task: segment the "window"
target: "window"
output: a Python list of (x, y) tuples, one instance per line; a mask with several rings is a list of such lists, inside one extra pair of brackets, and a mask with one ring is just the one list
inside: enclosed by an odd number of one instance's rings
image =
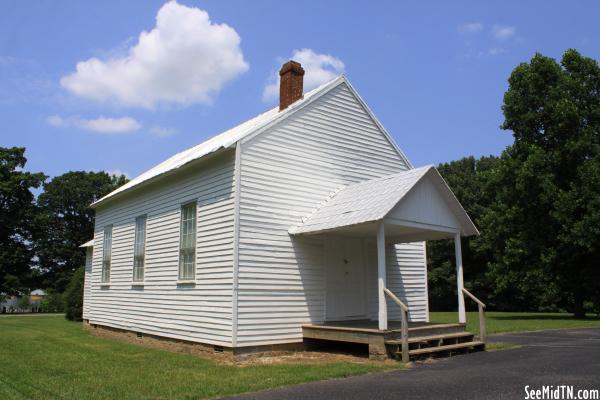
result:
[(102, 268), (101, 283), (108, 283), (110, 280), (111, 256), (112, 238), (112, 226), (108, 226), (104, 228), (103, 252), (102, 263)]
[(181, 213), (181, 227), (180, 250), (179, 280), (191, 280), (195, 278), (195, 259), (196, 237), (196, 203), (191, 203), (186, 205), (182, 206)]
[(134, 254), (133, 277), (133, 281), (140, 282), (144, 280), (145, 251), (146, 231), (146, 215), (135, 218), (135, 233)]

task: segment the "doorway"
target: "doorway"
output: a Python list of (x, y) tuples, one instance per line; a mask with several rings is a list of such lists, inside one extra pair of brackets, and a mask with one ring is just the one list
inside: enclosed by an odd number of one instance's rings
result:
[(366, 274), (363, 239), (359, 238), (332, 236), (327, 239), (325, 247), (326, 255), (326, 320), (330, 321), (354, 319), (367, 319)]

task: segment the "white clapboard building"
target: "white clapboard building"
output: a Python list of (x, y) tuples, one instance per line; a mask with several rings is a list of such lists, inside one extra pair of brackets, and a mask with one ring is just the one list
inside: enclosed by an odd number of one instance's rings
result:
[(236, 352), (302, 342), (306, 337), (319, 338), (315, 328), (349, 327), (360, 325), (374, 332), (393, 332), (391, 324), (402, 319), (402, 304), (406, 305), (408, 320), (415, 324), (428, 321), (428, 302), (425, 240), (456, 238), (460, 322), (465, 322), (459, 237), (477, 234), (475, 227), (434, 166), (414, 168), (344, 75), (303, 94), (303, 68), (292, 60), (281, 67), (280, 105), (165, 161), (95, 202), (95, 234), (87, 246), (83, 319), (92, 325), (214, 346)]

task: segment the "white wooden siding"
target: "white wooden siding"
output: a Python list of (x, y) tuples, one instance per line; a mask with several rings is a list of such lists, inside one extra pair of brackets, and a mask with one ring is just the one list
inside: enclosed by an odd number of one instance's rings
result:
[[(91, 323), (202, 343), (231, 346), (234, 218), (234, 151), (229, 152), (199, 163), (153, 185), (97, 209), (91, 291), (88, 314)], [(191, 201), (197, 201), (196, 285), (178, 285), (180, 222), (180, 206)], [(132, 281), (135, 217), (147, 214), (147, 226), (144, 286), (136, 286)], [(100, 286), (103, 232), (104, 226), (113, 224), (113, 236), (110, 287)]]
[[(390, 245), (386, 246), (386, 287), (402, 300), (409, 308), (409, 321), (426, 321), (428, 317), (428, 303), (425, 246), (424, 242)], [(368, 300), (369, 318), (376, 320), (378, 316), (377, 270), (377, 254), (375, 242), (368, 242), (367, 249)], [(392, 300), (386, 297), (388, 314), (388, 320), (400, 320), (401, 316), (399, 308)]]
[(401, 201), (388, 215), (388, 217), (430, 225), (435, 225), (460, 230), (461, 225), (451, 210), (438, 190), (428, 177), (424, 177)]
[[(322, 323), (325, 317), (324, 245), (322, 237), (290, 237), (288, 229), (310, 213), (334, 191), (341, 186), (387, 175), (408, 169), (405, 162), (352, 93), (346, 84), (342, 83), (314, 102), (277, 125), (242, 145), (239, 238), (237, 346), (247, 346), (302, 341), (301, 325), (307, 323)], [(422, 257), (410, 246), (398, 252), (397, 260)], [(396, 285), (402, 283), (402, 275), (397, 271), (389, 273), (392, 290), (401, 291)], [(414, 319), (421, 318), (415, 309)], [(419, 260), (424, 266), (424, 257)]]
[(92, 271), (93, 251), (93, 247), (85, 247), (86, 257), (84, 271), (84, 295), (83, 302), (82, 319), (89, 319), (89, 312), (91, 297), (91, 275)]

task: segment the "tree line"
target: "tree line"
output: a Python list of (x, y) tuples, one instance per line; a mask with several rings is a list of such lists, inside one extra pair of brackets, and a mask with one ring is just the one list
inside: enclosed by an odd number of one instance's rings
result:
[[(516, 67), (508, 80), (509, 87), (504, 96), (502, 108), (505, 118), (501, 128), (512, 133), (515, 142), (506, 148), (499, 157), (468, 158), (439, 165), (440, 171), (482, 233), (479, 237), (462, 239), (466, 286), (487, 301), (492, 309), (504, 310), (552, 311), (567, 310), (582, 318), (586, 311), (600, 312), (600, 70), (596, 61), (583, 56), (574, 50), (567, 50), (560, 61), (537, 54), (531, 60)], [(451, 244), (442, 241), (427, 243), (431, 309), (454, 309), (456, 296), (453, 251)]]
[[(69, 172), (51, 179), (41, 172), (33, 173), (25, 171), (26, 163), (25, 148), (14, 147), (8, 148), (0, 147), (0, 296), (26, 295), (33, 289), (42, 288), (47, 292), (45, 308), (60, 311), (71, 301), (68, 296), (61, 296), (66, 291), (77, 297), (83, 273), (75, 273), (85, 265), (85, 250), (78, 247), (93, 237), (94, 223), (94, 211), (89, 207), (91, 203), (125, 183), (125, 176), (116, 176), (103, 172)], [(37, 189), (42, 191), (35, 197), (33, 191)], [(74, 275), (78, 278), (68, 287)]]
[[(510, 76), (502, 106), (504, 121), (501, 127), (513, 136), (514, 142), (498, 156), (470, 157), (438, 165), (439, 170), (480, 231), (480, 236), (462, 239), (465, 286), (488, 303), (490, 309), (533, 311), (570, 311), (580, 318), (588, 311), (600, 311), (600, 69), (596, 61), (569, 49), (559, 61), (537, 54), (531, 60), (516, 67)], [(40, 287), (54, 293), (73, 292), (67, 302), (77, 302), (81, 295), (85, 252), (77, 246), (93, 237), (93, 212), (88, 205), (126, 182), (125, 176), (112, 176), (104, 172), (69, 172), (49, 180), (44, 174), (25, 172), (25, 148), (0, 148), (0, 294), (16, 294)], [(430, 309), (447, 310), (456, 309), (456, 282), (453, 244), (447, 241), (431, 241), (427, 245)], [(32, 191), (39, 188), (41, 192), (36, 198)]]

